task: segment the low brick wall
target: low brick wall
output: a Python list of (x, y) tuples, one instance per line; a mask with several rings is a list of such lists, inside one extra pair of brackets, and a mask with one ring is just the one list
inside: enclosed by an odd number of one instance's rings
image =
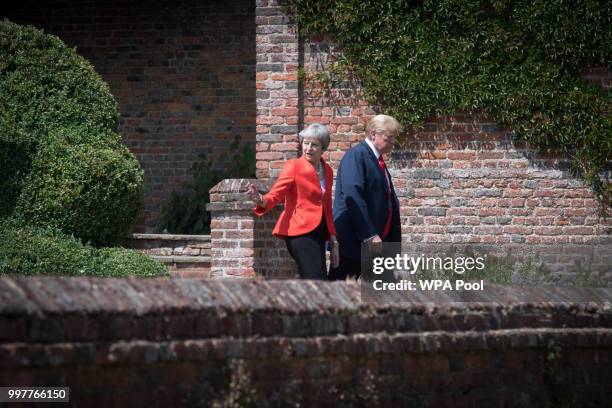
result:
[(568, 303), (565, 299), (575, 298), (580, 289), (548, 289), (549, 302), (518, 302), (520, 288), (493, 287), (501, 303), (435, 304), (435, 295), (421, 303), (406, 303), (381, 306), (360, 303), (359, 287), (355, 283), (286, 281), (166, 279), (129, 280), (74, 278), (1, 278), (0, 283), (0, 386), (70, 386), (72, 405), (85, 407), (108, 406), (208, 406), (227, 395), (230, 378), (260, 404), (274, 397), (305, 406), (337, 406), (344, 400), (347, 406), (533, 406), (573, 404), (580, 406), (606, 406), (612, 384), (612, 290), (590, 291), (591, 303)]
[(130, 234), (124, 241), (123, 246), (140, 251), (165, 264), (173, 277), (181, 277), (206, 278), (210, 277), (210, 252), (211, 246), (210, 235), (190, 235), (168, 234), (141, 234)]

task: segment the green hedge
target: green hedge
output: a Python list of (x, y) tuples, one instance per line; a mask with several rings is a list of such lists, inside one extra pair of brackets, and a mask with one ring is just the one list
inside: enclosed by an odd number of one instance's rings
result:
[(166, 267), (145, 255), (135, 251), (119, 248), (105, 248), (99, 249), (88, 245), (84, 245), (74, 238), (50, 227), (21, 226), (13, 222), (5, 222), (0, 225), (0, 275), (8, 274), (23, 275), (36, 275), (115, 277), (126, 277), (130, 276), (143, 277), (169, 276)]
[(491, 1), (469, 0), (428, 0), (424, 1), (388, 0), (289, 0), (288, 11), (296, 14), (301, 32), (310, 34), (331, 33), (344, 54), (330, 72), (350, 72), (361, 78), (368, 103), (382, 107), (405, 124), (419, 125), (427, 118), (437, 114), (486, 112), (497, 117), (502, 125), (511, 126), (518, 140), (523, 140), (545, 151), (564, 153), (572, 159), (572, 170), (593, 186), (604, 207), (609, 205), (611, 190), (609, 180), (603, 180), (600, 173), (612, 157), (612, 90), (592, 85), (577, 74), (581, 66), (612, 66), (612, 2), (608, 0), (499, 0)]
[(122, 239), (142, 207), (142, 172), (137, 161), (122, 143), (121, 137), (116, 132), (119, 116), (116, 104), (107, 86), (89, 63), (57, 38), (32, 27), (24, 27), (5, 20), (0, 22), (0, 160), (5, 163), (0, 181), (0, 218), (18, 218), (27, 223), (54, 227), (97, 245), (111, 245)]
[(137, 213), (141, 203), (139, 195), (133, 196), (140, 188), (140, 170), (136, 162), (132, 161), (130, 152), (123, 146), (113, 149), (88, 144), (70, 145), (59, 143), (53, 143), (40, 149), (32, 164), (30, 173), (26, 179), (17, 202), (16, 208), (20, 217), (33, 224), (56, 226), (87, 241), (91, 241), (100, 244), (112, 244), (125, 235), (126, 227), (131, 224), (133, 214)]

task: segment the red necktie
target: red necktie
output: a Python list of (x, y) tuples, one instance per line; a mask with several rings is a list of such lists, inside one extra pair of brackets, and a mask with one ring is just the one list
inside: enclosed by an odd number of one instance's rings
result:
[(392, 215), (392, 207), (391, 190), (388, 179), (386, 170), (386, 166), (382, 155), (380, 155), (378, 163), (381, 170), (383, 174), (383, 179), (384, 177), (387, 192), (388, 204), (388, 211), (387, 220), (384, 228), (383, 235), (382, 239), (387, 236), (390, 230)]

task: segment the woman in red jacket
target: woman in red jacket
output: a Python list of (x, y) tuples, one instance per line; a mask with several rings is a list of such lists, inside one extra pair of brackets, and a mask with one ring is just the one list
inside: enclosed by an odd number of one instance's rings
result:
[(331, 267), (336, 267), (339, 261), (339, 252), (332, 212), (332, 195), (333, 170), (320, 156), (327, 149), (330, 139), (327, 129), (322, 124), (314, 123), (299, 133), (299, 139), (303, 154), (300, 158), (289, 160), (269, 192), (262, 196), (251, 183), (247, 194), (257, 205), (253, 211), (260, 216), (273, 208), (280, 202), (284, 202), (284, 208), (273, 231), (273, 235), (284, 239), (290, 254), (296, 262), (300, 277), (304, 279), (327, 279), (327, 273), (325, 263), (325, 241), (329, 240), (331, 244)]

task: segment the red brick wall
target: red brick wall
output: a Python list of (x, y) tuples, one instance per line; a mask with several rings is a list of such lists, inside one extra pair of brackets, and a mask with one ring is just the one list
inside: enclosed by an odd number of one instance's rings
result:
[(108, 84), (119, 105), (121, 116), (119, 130), (131, 151), (136, 154), (145, 172), (145, 199), (144, 218), (139, 229), (154, 230), (160, 207), (172, 190), (180, 189), (182, 182), (191, 180), (191, 166), (201, 152), (214, 157), (225, 151), (235, 135), (253, 143), (255, 138), (255, 2), (250, 0), (176, 1), (91, 1), (62, 0), (43, 2), (25, 0), (4, 5), (0, 15), (16, 22), (30, 24), (58, 36), (90, 61)]
[[(242, 361), (245, 371), (241, 384), (253, 397), (256, 406), (276, 402), (288, 407), (290, 401), (305, 406), (337, 407), (342, 401), (348, 406), (566, 406), (604, 406), (610, 399), (612, 356), (612, 313), (609, 306), (610, 289), (586, 291), (571, 288), (535, 289), (533, 293), (547, 293), (546, 301), (523, 301), (520, 288), (496, 287), (498, 302), (441, 304), (435, 293), (420, 296), (422, 303), (399, 303), (380, 306), (361, 303), (357, 283), (330, 282), (168, 279), (4, 278), (0, 280), (0, 386), (69, 386), (71, 405), (92, 407), (211, 406), (212, 400), (227, 397), (231, 362)], [(571, 302), (580, 295), (588, 297), (589, 303)]]

